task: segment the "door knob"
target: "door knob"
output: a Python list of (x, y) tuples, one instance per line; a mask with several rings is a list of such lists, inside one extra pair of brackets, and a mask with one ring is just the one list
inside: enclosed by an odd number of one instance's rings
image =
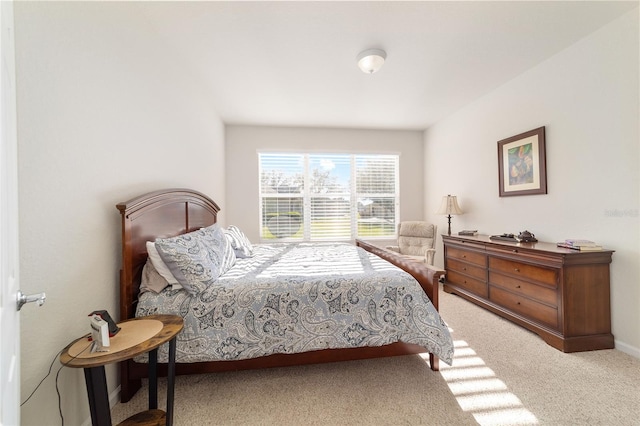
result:
[(17, 310), (19, 311), (24, 304), (33, 302), (37, 302), (40, 307), (45, 303), (46, 296), (45, 292), (36, 294), (29, 295), (25, 295), (18, 289), (17, 296)]

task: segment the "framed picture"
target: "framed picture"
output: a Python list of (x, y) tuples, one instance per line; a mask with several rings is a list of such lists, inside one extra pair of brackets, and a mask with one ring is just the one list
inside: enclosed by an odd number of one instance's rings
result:
[(499, 197), (522, 195), (547, 194), (545, 146), (545, 127), (541, 127), (506, 139), (498, 141)]

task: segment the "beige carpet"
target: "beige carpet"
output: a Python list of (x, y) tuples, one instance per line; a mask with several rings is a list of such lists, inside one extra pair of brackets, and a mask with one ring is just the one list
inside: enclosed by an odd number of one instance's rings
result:
[[(174, 424), (179, 425), (539, 425), (640, 425), (640, 360), (616, 350), (610, 350), (565, 354), (549, 346), (536, 335), (457, 297), (441, 292), (440, 312), (451, 329), (456, 345), (454, 365), (450, 367), (441, 362), (441, 372), (432, 372), (420, 355), (309, 366), (180, 377), (176, 379)], [(116, 405), (111, 412), (114, 425), (146, 407), (146, 390), (144, 386), (129, 403)], [(165, 380), (161, 379), (159, 401), (163, 409)]]

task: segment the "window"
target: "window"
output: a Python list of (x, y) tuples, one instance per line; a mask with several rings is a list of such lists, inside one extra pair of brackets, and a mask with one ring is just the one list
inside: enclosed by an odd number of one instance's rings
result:
[(314, 240), (349, 240), (358, 237), (390, 237), (394, 235), (397, 221), (399, 186), (398, 177), (398, 155), (307, 154), (259, 153), (261, 235), (263, 240), (307, 241)]

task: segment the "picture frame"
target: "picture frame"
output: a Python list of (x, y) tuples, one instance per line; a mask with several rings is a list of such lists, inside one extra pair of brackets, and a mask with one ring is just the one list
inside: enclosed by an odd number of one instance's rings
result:
[(544, 194), (547, 194), (546, 164), (545, 128), (544, 126), (498, 141), (499, 197)]

